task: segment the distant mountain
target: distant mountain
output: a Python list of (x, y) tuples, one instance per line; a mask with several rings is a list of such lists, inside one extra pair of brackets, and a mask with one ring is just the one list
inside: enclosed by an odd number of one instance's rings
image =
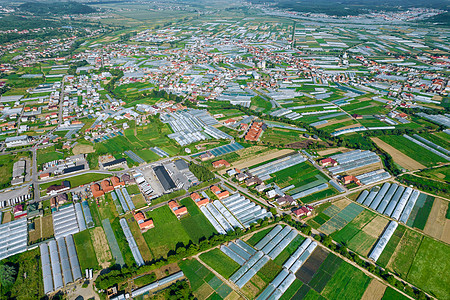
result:
[(378, 1), (370, 0), (316, 0), (312, 1), (308, 0), (280, 0), (272, 2), (265, 0), (249, 0), (253, 3), (274, 3), (277, 7), (301, 12), (324, 13), (331, 15), (345, 16), (346, 15), (356, 15), (366, 13), (370, 10), (379, 10), (392, 11), (415, 7), (423, 7), (439, 9), (450, 10), (450, 0), (376, 0)]
[(76, 2), (52, 2), (54, 3), (48, 2), (27, 2), (20, 5), (19, 8), (22, 11), (32, 13), (35, 15), (48, 15), (52, 14), (55, 15), (78, 14), (87, 14), (91, 13), (96, 12), (96, 9), (84, 4)]

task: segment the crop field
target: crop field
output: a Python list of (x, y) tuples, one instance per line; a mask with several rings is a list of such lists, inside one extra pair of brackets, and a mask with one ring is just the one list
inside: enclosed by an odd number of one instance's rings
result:
[(435, 180), (446, 182), (450, 182), (450, 166), (447, 165), (442, 167), (424, 170), (416, 173), (418, 175), (429, 178)]
[[(421, 230), (424, 230), (430, 215), (430, 213), (435, 202), (435, 198), (429, 195), (421, 193), (414, 207), (408, 220), (407, 225), (417, 228)], [(431, 222), (432, 221), (437, 218), (432, 218)]]
[(422, 137), (438, 145), (447, 149), (450, 148), (450, 140), (447, 138), (442, 137), (439, 133), (429, 134), (431, 133), (425, 133), (421, 134), (418, 134)]
[(268, 233), (272, 230), (272, 226), (271, 228), (267, 228), (255, 233), (247, 240), (246, 241), (249, 245), (254, 246)]
[(397, 291), (390, 287), (387, 287), (383, 296), (381, 299), (382, 300), (407, 300), (410, 299)]
[(337, 256), (325, 250), (321, 249), (313, 252), (311, 256), (304, 264), (296, 274), (299, 283), (292, 285), (281, 299), (361, 299), (371, 280), (365, 273), (352, 265), (344, 261)]
[(407, 280), (434, 295), (440, 299), (449, 299), (450, 291), (450, 276), (448, 276), (448, 271), (450, 267), (450, 245), (437, 241), (425, 236), (418, 250), (415, 254), (414, 261), (413, 261), (408, 273)]
[(444, 159), (435, 154), (416, 144), (402, 136), (381, 136), (380, 139), (385, 142), (397, 149), (401, 152), (422, 164), (429, 167), (434, 165), (439, 162), (443, 162)]
[(102, 269), (108, 267), (112, 260), (112, 256), (110, 248), (108, 245), (108, 242), (104, 231), (102, 227), (96, 227), (92, 229), (91, 229), (90, 233), (91, 235), (91, 239), (97, 259), (98, 263)]
[[(449, 202), (443, 199), (439, 198), (435, 198), (432, 202), (432, 207), (430, 207), (430, 212), (423, 229), (424, 233), (425, 233), (435, 238), (447, 243), (450, 243), (450, 221), (448, 217), (449, 209)], [(424, 206), (427, 206), (426, 202)]]
[(299, 199), (298, 200), (304, 204), (319, 200), (339, 194), (338, 193), (338, 191), (336, 189), (329, 186), (330, 187), (326, 189), (312, 194)]
[(188, 279), (192, 290), (197, 299), (209, 299), (210, 296), (212, 300), (213, 299), (224, 299), (233, 292), (231, 288), (223, 282), (204, 266), (196, 259), (189, 259), (179, 262), (179, 266), (185, 275)]
[(388, 220), (380, 216), (376, 216), (376, 214), (368, 210), (365, 210), (342, 229), (333, 233), (332, 236), (334, 240), (345, 245), (349, 248), (360, 254), (367, 256), (370, 250), (388, 223)]
[(421, 169), (425, 168), (425, 166), (404, 153), (388, 143), (379, 138), (374, 137), (370, 139), (378, 146), (391, 155), (395, 163), (404, 168), (408, 170), (412, 170)]
[(99, 269), (98, 261), (97, 260), (96, 253), (93, 246), (90, 233), (90, 230), (85, 230), (78, 233), (73, 236), (78, 256), (78, 258), (82, 272), (86, 269), (90, 269), (91, 268), (95, 269)]
[(283, 145), (287, 144), (301, 140), (303, 140), (302, 136), (302, 132), (299, 131), (280, 128), (268, 128), (268, 129), (264, 131), (264, 133), (261, 138), (261, 141), (271, 144), (276, 145)]
[(402, 276), (406, 277), (413, 261), (416, 253), (422, 241), (423, 235), (407, 228), (395, 251), (390, 261), (388, 266)]
[(323, 232), (328, 235), (334, 232), (343, 228), (365, 209), (364, 208), (354, 203), (351, 203), (343, 209), (320, 227), (319, 230)]
[(271, 178), (266, 181), (268, 183), (274, 182), (281, 188), (291, 185), (294, 185), (297, 189), (297, 187), (301, 187), (309, 183), (320, 181), (317, 185), (327, 181), (325, 176), (308, 162), (303, 162), (272, 174), (271, 173)]
[(142, 149), (144, 150), (139, 150), (135, 152), (136, 154), (137, 155), (143, 159), (144, 161), (149, 162), (156, 161), (160, 159), (160, 157), (154, 152), (148, 149)]
[(143, 235), (152, 253), (154, 258), (166, 257), (168, 252), (172, 250), (176, 250), (177, 246), (181, 243), (187, 246), (190, 240), (196, 243), (203, 237), (209, 237), (215, 230), (206, 218), (195, 205), (190, 199), (186, 199), (186, 201), (181, 200), (179, 203), (186, 206), (190, 215), (185, 217), (180, 220), (175, 216), (167, 205), (156, 209), (147, 213), (147, 217), (153, 219), (155, 227), (142, 234)]
[(218, 248), (215, 248), (212, 250), (204, 253), (199, 256), (200, 259), (216, 271), (221, 275), (227, 279), (235, 272), (240, 268), (240, 265), (230, 258), (225, 254)]
[(268, 101), (263, 98), (259, 96), (258, 96), (251, 98), (251, 109), (262, 112), (267, 112), (271, 110), (272, 109), (272, 105), (270, 101)]

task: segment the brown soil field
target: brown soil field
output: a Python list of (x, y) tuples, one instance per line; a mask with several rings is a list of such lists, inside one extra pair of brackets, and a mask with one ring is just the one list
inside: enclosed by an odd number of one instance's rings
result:
[(9, 211), (5, 213), (3, 213), (2, 218), (2, 224), (4, 224), (11, 221), (12, 220), (12, 216), (10, 212)]
[(362, 300), (378, 300), (382, 299), (383, 296), (386, 289), (386, 285), (385, 285), (381, 282), (379, 280), (373, 279), (372, 280), (365, 291), (361, 299)]
[(214, 291), (210, 285), (206, 283), (205, 283), (199, 287), (194, 293), (195, 296), (199, 299), (207, 299)]
[(447, 219), (444, 228), (443, 233), (441, 237), (441, 240), (449, 244), (450, 244), (450, 220)]
[(243, 286), (242, 290), (244, 294), (245, 295), (250, 299), (256, 298), (256, 296), (258, 293), (260, 289), (256, 286), (250, 281), (248, 283)]
[[(270, 152), (263, 153), (259, 156), (255, 157), (253, 156), (240, 160), (236, 162), (232, 163), (232, 166), (239, 169), (251, 167), (252, 166), (272, 159), (285, 155), (295, 152), (292, 150), (287, 149), (279, 150), (274, 149), (273, 151), (268, 151)], [(223, 170), (218, 173), (223, 174), (227, 171)]]
[(74, 155), (81, 154), (91, 153), (94, 152), (94, 149), (92, 145), (87, 145), (77, 144), (72, 150)]
[(429, 216), (425, 227), (423, 231), (427, 234), (437, 239), (443, 240), (442, 239), (447, 221), (450, 221), (446, 217), (446, 213), (448, 206), (448, 202), (444, 200), (439, 198), (435, 198), (435, 200)]
[(237, 300), (242, 299), (242, 297), (238, 295), (235, 291), (233, 291), (224, 299), (227, 300)]
[(108, 267), (110, 259), (111, 260), (112, 260), (112, 256), (109, 247), (104, 246), (108, 244), (105, 233), (101, 227), (97, 227), (91, 230), (91, 237), (94, 249), (95, 250), (98, 262), (101, 267), (104, 268)]
[(41, 218), (35, 218), (34, 221), (35, 226), (35, 230), (31, 231), (28, 232), (29, 240), (29, 242), (33, 242), (39, 240), (37, 239), (41, 238)]
[(410, 170), (422, 169), (426, 167), (409, 157), (390, 145), (386, 143), (378, 138), (372, 138), (370, 139), (374, 142), (385, 151), (390, 154), (395, 162), (404, 168)]
[(332, 148), (316, 152), (321, 156), (323, 156), (332, 154), (338, 152), (346, 152), (350, 149), (343, 147), (340, 147), (336, 148)]
[(362, 126), (359, 124), (353, 124), (351, 125), (346, 126), (339, 128), (335, 129), (335, 131), (346, 129), (358, 127)]
[(333, 205), (337, 206), (338, 208), (342, 210), (343, 209), (351, 203), (351, 201), (345, 198), (338, 200), (334, 202), (333, 201)]
[(389, 221), (389, 220), (385, 218), (380, 216), (377, 216), (369, 222), (366, 226), (364, 226), (362, 230), (369, 235), (375, 238), (378, 238), (384, 230), (387, 225)]
[(52, 215), (48, 215), (46, 216), (41, 218), (42, 232), (42, 238), (45, 239), (52, 237), (54, 235), (53, 222)]
[(327, 127), (327, 126), (340, 123), (350, 120), (350, 117), (347, 118), (339, 120), (329, 120), (328, 123), (327, 123), (320, 125), (316, 126), (316, 128), (321, 129), (319, 128)]
[(350, 170), (347, 172), (349, 175), (356, 176), (373, 171), (378, 170), (383, 168), (383, 166), (381, 162), (379, 162), (370, 165), (355, 169), (351, 170)]

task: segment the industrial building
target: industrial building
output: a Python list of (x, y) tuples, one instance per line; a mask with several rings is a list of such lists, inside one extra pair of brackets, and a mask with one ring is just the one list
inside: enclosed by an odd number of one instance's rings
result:
[(158, 167), (154, 167), (153, 169), (158, 179), (162, 185), (165, 191), (165, 192), (169, 192), (175, 189), (177, 187), (176, 186), (169, 174), (164, 166), (156, 166)]

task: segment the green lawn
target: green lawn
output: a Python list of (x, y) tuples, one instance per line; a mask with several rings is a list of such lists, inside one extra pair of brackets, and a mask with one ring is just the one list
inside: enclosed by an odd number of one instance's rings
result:
[[(97, 181), (110, 177), (111, 176), (106, 174), (92, 173), (88, 173), (80, 175), (79, 175), (65, 179), (66, 180), (70, 182), (72, 188), (82, 185), (89, 184), (89, 183)], [(56, 180), (54, 181), (49, 182), (42, 184), (40, 184), (40, 189), (43, 190), (47, 189), (49, 186), (54, 185), (60, 185), (63, 180)]]
[(48, 162), (55, 160), (63, 159), (65, 156), (64, 154), (60, 152), (56, 152), (56, 150), (55, 146), (50, 146), (50, 147), (43, 149), (38, 149), (37, 152), (37, 165), (40, 166), (45, 163)]
[(200, 255), (200, 259), (211, 267), (224, 277), (228, 279), (235, 272), (240, 268), (240, 265), (234, 261), (225, 254), (220, 250), (220, 249), (216, 248)]
[(155, 227), (149, 230), (143, 234), (146, 241), (155, 258), (166, 257), (169, 251), (176, 250), (177, 246), (181, 243), (184, 245), (188, 245), (190, 240), (196, 243), (203, 237), (209, 237), (215, 230), (206, 218), (195, 205), (190, 199), (180, 201), (180, 204), (185, 205), (189, 211), (189, 216), (184, 217), (180, 220), (176, 217), (167, 205), (156, 209), (147, 213), (147, 217), (153, 219)]
[(86, 269), (90, 269), (91, 268), (95, 269), (99, 269), (98, 263), (91, 239), (89, 230), (85, 230), (73, 235), (74, 240), (80, 265), (82, 272)]
[(407, 280), (435, 296), (440, 299), (450, 299), (450, 276), (448, 276), (448, 272), (450, 269), (450, 249), (449, 245), (425, 236), (416, 254), (408, 273)]
[(403, 153), (408, 156), (422, 164), (429, 167), (438, 163), (439, 162), (447, 162), (444, 159), (437, 155), (416, 144), (402, 136), (393, 135), (380, 136), (380, 139), (389, 144)]

